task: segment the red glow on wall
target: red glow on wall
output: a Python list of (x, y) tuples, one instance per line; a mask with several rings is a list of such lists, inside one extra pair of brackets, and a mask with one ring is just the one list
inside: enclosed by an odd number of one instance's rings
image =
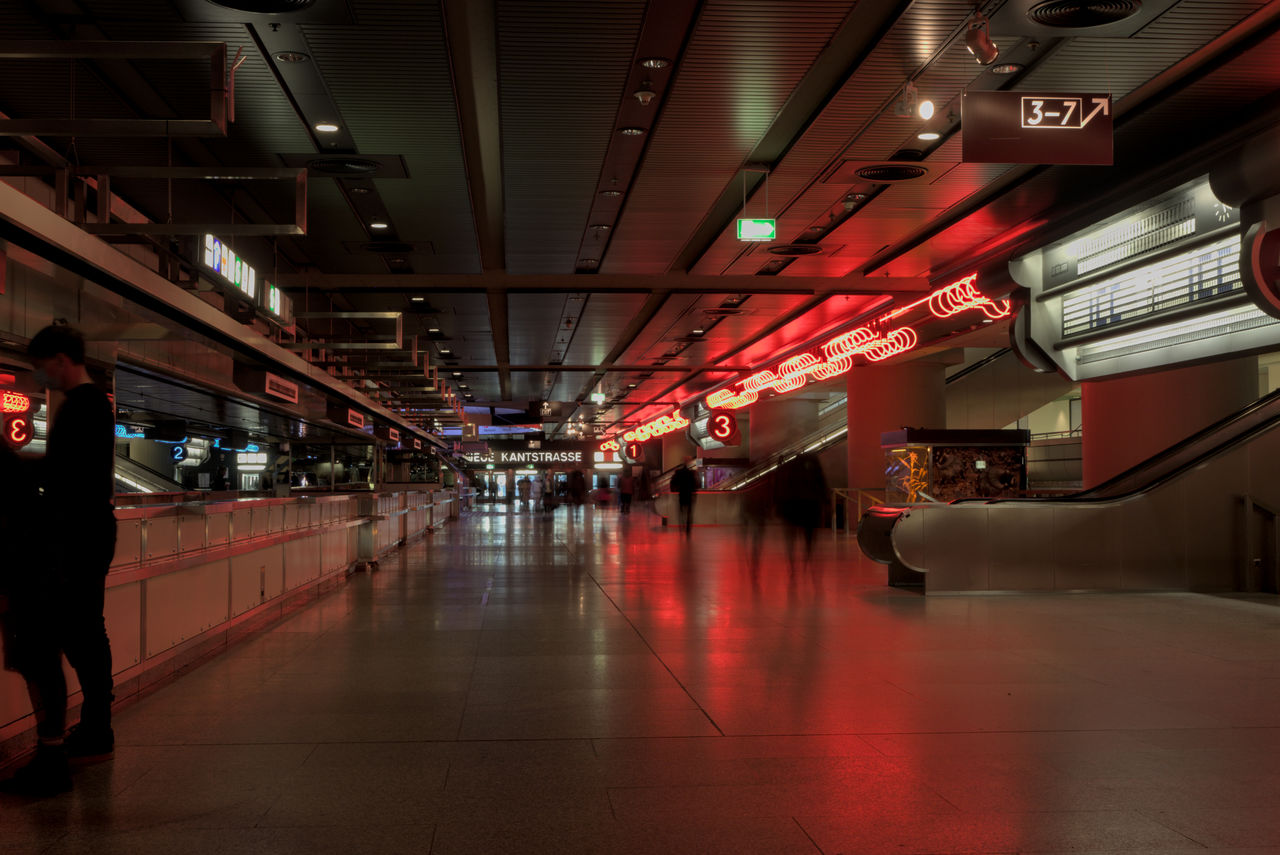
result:
[(29, 397), (21, 393), (5, 390), (0, 398), (0, 412), (7, 414), (26, 413), (30, 408), (31, 402)]

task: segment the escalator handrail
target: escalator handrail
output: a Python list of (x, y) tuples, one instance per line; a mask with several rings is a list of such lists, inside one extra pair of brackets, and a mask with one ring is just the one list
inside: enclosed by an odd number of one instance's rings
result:
[(175, 486), (177, 490), (167, 492), (185, 492), (186, 488), (171, 477), (149, 467), (130, 457), (117, 451), (115, 456), (119, 459), (127, 462), (130, 466), (135, 467), (148, 475), (157, 479), (163, 484), (168, 485)]
[[(954, 503), (967, 503), (980, 502), (988, 504), (1015, 502), (1097, 502), (1123, 499), (1155, 488), (1193, 467), (1273, 427), (1280, 422), (1280, 389), (1259, 399), (1100, 484), (1072, 495), (1050, 498), (966, 499)], [(1222, 439), (1203, 451), (1146, 480), (1140, 481), (1132, 487), (1121, 489), (1126, 482), (1133, 480), (1219, 433), (1246, 421), (1250, 422), (1239, 430)]]

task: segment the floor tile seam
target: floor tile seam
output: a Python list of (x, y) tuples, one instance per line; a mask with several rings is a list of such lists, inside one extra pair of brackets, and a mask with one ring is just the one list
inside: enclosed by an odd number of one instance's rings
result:
[(645, 646), (653, 657), (658, 662), (718, 733), (723, 736), (725, 732), (685, 684), (679, 678), (665, 660), (653, 647), (648, 639), (602, 585), (594, 573), (588, 572), (587, 575), (604, 596)]
[(798, 816), (791, 816), (790, 819), (815, 848), (819, 855), (825, 855), (825, 852), (815, 839), (803, 825)]

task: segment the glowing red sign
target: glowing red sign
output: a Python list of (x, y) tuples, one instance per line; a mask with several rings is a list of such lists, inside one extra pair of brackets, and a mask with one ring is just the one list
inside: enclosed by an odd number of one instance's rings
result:
[(33, 439), (33, 431), (30, 419), (27, 415), (15, 415), (4, 420), (4, 432), (5, 440), (12, 446), (19, 448), (26, 446)]
[(726, 446), (732, 446), (738, 443), (740, 435), (736, 416), (725, 412), (719, 412), (711, 415), (708, 420), (707, 429), (709, 437)]
[[(640, 443), (688, 427), (689, 422), (677, 409), (668, 414), (660, 417), (623, 433), (622, 438), (625, 443)], [(601, 444), (600, 449), (604, 451), (618, 451), (621, 447), (615, 438)]]
[[(851, 370), (858, 356), (875, 363), (909, 351), (919, 344), (918, 333), (908, 325), (894, 326), (894, 320), (925, 306), (935, 319), (945, 319), (969, 310), (981, 311), (990, 321), (1009, 317), (1012, 309), (1008, 300), (992, 300), (975, 288), (978, 273), (973, 273), (914, 302), (876, 317), (863, 326), (830, 339), (813, 352), (802, 353), (787, 359), (774, 368), (761, 371), (736, 382), (733, 387), (716, 390), (707, 396), (704, 405), (713, 410), (739, 409), (755, 403), (763, 391), (782, 394), (800, 389), (812, 379), (819, 381), (835, 378)], [(670, 418), (665, 416), (621, 436), (626, 442), (641, 441), (687, 425), (687, 420), (678, 426), (641, 436), (640, 433)], [(611, 439), (600, 446), (603, 451), (619, 450), (617, 439)]]
[(7, 414), (26, 413), (30, 408), (31, 402), (29, 397), (21, 393), (5, 390), (0, 398), (0, 412)]

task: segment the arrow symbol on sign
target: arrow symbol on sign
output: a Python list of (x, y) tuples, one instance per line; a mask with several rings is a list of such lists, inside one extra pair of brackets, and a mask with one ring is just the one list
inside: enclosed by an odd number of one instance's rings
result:
[(1109, 98), (1098, 98), (1096, 97), (1092, 99), (1094, 106), (1093, 110), (1085, 117), (1080, 126), (1082, 128), (1086, 127), (1095, 116), (1101, 111), (1104, 115), (1109, 115)]

